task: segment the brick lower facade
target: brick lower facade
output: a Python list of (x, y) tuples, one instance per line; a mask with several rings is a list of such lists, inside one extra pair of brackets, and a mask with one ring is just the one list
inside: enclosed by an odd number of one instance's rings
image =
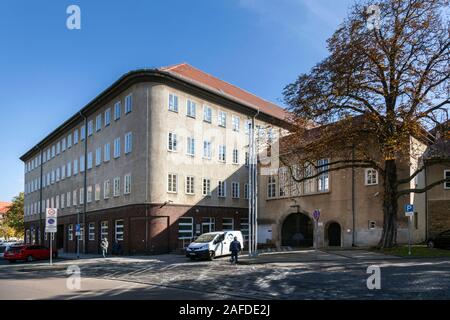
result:
[[(222, 223), (224, 218), (233, 218), (233, 229), (241, 230), (241, 219), (248, 219), (248, 209), (244, 208), (200, 206), (190, 207), (181, 205), (143, 204), (115, 208), (87, 213), (85, 217), (80, 213), (80, 223), (84, 223), (84, 238), (85, 248), (80, 244), (80, 252), (95, 254), (100, 253), (101, 231), (101, 223), (106, 221), (108, 226), (107, 235), (110, 252), (116, 235), (115, 228), (116, 221), (123, 220), (123, 240), (119, 241), (125, 255), (149, 254), (157, 254), (171, 252), (181, 248), (190, 242), (189, 240), (178, 240), (178, 218), (183, 217), (193, 217), (193, 236), (204, 232), (202, 223), (204, 218), (214, 218), (214, 230), (218, 231), (223, 229)], [(58, 217), (58, 229), (53, 244), (57, 248), (66, 252), (75, 253), (77, 250), (76, 245), (75, 226), (77, 222), (77, 214)], [(25, 222), (26, 234), (31, 235), (26, 237), (26, 242), (38, 242), (39, 234), (39, 221)], [(89, 223), (94, 224), (94, 237), (89, 240)], [(69, 239), (69, 225), (73, 225), (72, 240)], [(49, 238), (43, 242), (49, 245)]]

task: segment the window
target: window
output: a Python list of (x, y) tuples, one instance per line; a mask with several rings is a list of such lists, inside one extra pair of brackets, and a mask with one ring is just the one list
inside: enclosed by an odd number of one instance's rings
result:
[(187, 107), (187, 111), (186, 115), (189, 117), (195, 118), (196, 116), (196, 103), (188, 99), (186, 103)]
[(132, 94), (130, 94), (125, 97), (125, 114), (127, 114), (131, 112), (132, 110), (133, 99), (132, 98)]
[(102, 221), (101, 224), (100, 232), (100, 236), (102, 240), (106, 238), (107, 240), (108, 236), (108, 221)]
[(66, 206), (69, 207), (71, 206), (71, 192), (67, 192), (66, 197)]
[(86, 129), (85, 125), (83, 125), (80, 130), (81, 138), (80, 137), (81, 141), (84, 141), (86, 137)]
[(328, 167), (329, 160), (327, 159), (322, 159), (317, 161), (318, 171), (318, 173), (321, 173), (317, 180), (318, 186), (318, 191), (328, 191), (329, 187), (329, 176), (328, 172), (329, 166)]
[(100, 199), (101, 189), (100, 184), (96, 184), (95, 187), (95, 201), (99, 201)]
[(248, 240), (249, 236), (249, 227), (248, 218), (241, 218), (240, 221), (240, 230), (243, 235), (244, 239), (244, 240)]
[(100, 147), (96, 149), (95, 164), (96, 166), (100, 166), (100, 165), (102, 161), (102, 148)]
[(56, 155), (59, 155), (61, 152), (61, 145), (59, 141), (56, 145)]
[[(51, 150), (50, 149), (51, 148), (47, 149), (47, 161), (50, 161), (51, 157)], [(30, 164), (28, 170), (29, 172), (30, 170)]]
[[(78, 129), (75, 129), (73, 135), (73, 143), (74, 145), (78, 144), (78, 137), (79, 137), (78, 133)], [(82, 134), (83, 136), (83, 133)]]
[(207, 159), (211, 159), (211, 142), (209, 141), (204, 141), (203, 144), (203, 158)]
[(114, 158), (116, 159), (120, 157), (121, 150), (120, 149), (121, 145), (120, 141), (120, 137), (119, 137), (114, 140)]
[(74, 225), (70, 224), (68, 226), (68, 239), (69, 241), (73, 241), (73, 226)]
[(72, 166), (71, 162), (68, 162), (67, 165), (67, 177), (71, 177), (72, 173), (72, 169), (71, 171)]
[(219, 145), (219, 161), (224, 162), (226, 161), (226, 146), (224, 145)]
[(370, 185), (377, 185), (378, 183), (378, 174), (377, 170), (370, 168), (366, 169), (365, 170), (365, 185), (369, 186)]
[[(59, 195), (56, 195), (55, 200), (55, 208), (58, 209), (59, 209), (60, 205), (60, 199)], [(35, 207), (35, 209), (38, 209), (36, 207)], [(35, 210), (36, 213), (37, 210), (36, 210)]]
[(73, 191), (73, 195), (72, 199), (73, 201), (73, 206), (76, 206), (77, 204), (77, 194), (78, 194), (77, 190), (75, 190)]
[(233, 149), (233, 164), (238, 164), (239, 160), (238, 155), (238, 151), (237, 149)]
[(54, 158), (55, 157), (56, 149), (54, 144), (51, 148), (51, 158)]
[(232, 127), (233, 131), (239, 132), (237, 131), (239, 131), (240, 123), (240, 118), (237, 116), (232, 116)]
[(116, 197), (120, 196), (120, 177), (115, 177), (113, 183), (114, 183), (113, 196)]
[(131, 132), (125, 134), (125, 154), (127, 154), (131, 153), (132, 149), (132, 140), (133, 136)]
[(186, 179), (186, 186), (185, 190), (186, 194), (194, 194), (194, 177), (192, 176), (187, 176)]
[(178, 112), (178, 96), (177, 96), (173, 94), (169, 94), (169, 110), (174, 112)]
[(232, 218), (223, 218), (222, 221), (222, 230), (225, 231), (230, 231), (234, 230), (234, 219)]
[[(43, 154), (43, 162), (44, 164), (47, 160), (47, 157), (45, 152), (43, 152), (42, 156)], [(27, 164), (25, 164), (25, 173), (28, 173)]]
[(218, 181), (218, 197), (220, 197), (225, 198), (226, 196), (226, 181)]
[(238, 199), (239, 197), (240, 199), (240, 186), (239, 182), (232, 182), (232, 198)]
[(218, 116), (218, 125), (222, 127), (226, 127), (226, 113), (223, 111), (219, 111)]
[(203, 120), (206, 122), (211, 123), (212, 119), (212, 110), (210, 106), (205, 105), (203, 109)]
[(268, 177), (267, 194), (268, 198), (272, 198), (276, 197), (276, 180), (274, 176), (270, 176)]
[(207, 217), (202, 219), (202, 233), (214, 232), (215, 230), (215, 218), (211, 218)]
[(182, 240), (185, 239), (189, 240), (193, 238), (193, 218), (191, 217), (180, 217), (178, 220), (178, 239)]
[(61, 170), (61, 180), (64, 180), (66, 175), (66, 165), (62, 165)]
[(121, 115), (121, 102), (119, 101), (120, 102), (116, 102), (114, 106), (114, 120), (116, 121), (120, 119)]
[(115, 239), (118, 241), (123, 241), (124, 239), (124, 220), (116, 220), (115, 223)]
[(79, 194), (79, 202), (80, 206), (82, 204), (84, 204), (84, 187), (82, 187), (81, 189), (80, 187)]
[(173, 152), (177, 151), (177, 135), (175, 133), (169, 132), (168, 137), (168, 150)]
[(105, 144), (104, 149), (104, 162), (106, 162), (110, 161), (110, 143), (106, 143), (108, 144)]
[[(444, 179), (450, 179), (450, 170), (444, 170)], [(444, 181), (444, 189), (448, 190), (449, 188), (450, 190), (450, 182), (446, 181), (445, 183)]]
[(100, 113), (98, 116), (97, 114), (96, 121), (96, 132), (100, 131), (102, 128), (102, 116)]
[(104, 199), (109, 199), (110, 195), (110, 180), (106, 180), (105, 182), (104, 180)]
[(110, 125), (111, 121), (111, 108), (109, 108), (105, 111), (104, 120), (104, 126), (106, 127)]
[(208, 178), (203, 178), (202, 185), (202, 195), (205, 196), (211, 196), (211, 180)]
[(92, 169), (93, 165), (93, 153), (91, 152), (90, 151), (87, 155), (87, 169)]
[(85, 170), (85, 158), (86, 157), (82, 156), (80, 158), (80, 172), (84, 172)]
[(88, 240), (90, 241), (94, 241), (95, 239), (95, 223), (92, 222), (88, 224)]
[(126, 176), (125, 174), (124, 181), (124, 194), (130, 194), (131, 192), (131, 174), (127, 174)]
[(172, 193), (176, 193), (177, 191), (177, 175), (175, 174), (168, 174), (168, 192)]
[(93, 120), (90, 120), (88, 123), (88, 130), (87, 135), (90, 136), (93, 134)]
[(194, 156), (195, 154), (195, 139), (191, 137), (188, 137), (187, 140), (187, 149), (186, 153), (191, 156)]
[(249, 199), (249, 185), (250, 184), (246, 183), (244, 185), (244, 199)]
[(65, 194), (63, 194), (65, 193), (61, 194), (60, 199), (60, 205), (61, 209), (64, 209), (65, 207)]
[(312, 165), (310, 164), (309, 164), (305, 167), (304, 171), (305, 170), (304, 176), (306, 180), (304, 182), (304, 192), (305, 194), (314, 192), (315, 191), (314, 186), (314, 179), (308, 177), (312, 177), (314, 174), (314, 170)]
[(91, 203), (92, 201), (92, 193), (93, 189), (92, 186), (88, 186), (87, 189), (87, 203)]
[(375, 229), (376, 227), (376, 222), (374, 221), (368, 221), (368, 228), (371, 229)]

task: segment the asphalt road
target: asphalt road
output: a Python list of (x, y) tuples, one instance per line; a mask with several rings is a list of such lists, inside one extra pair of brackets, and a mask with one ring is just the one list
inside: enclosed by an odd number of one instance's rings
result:
[[(317, 261), (299, 258), (297, 262), (292, 258), (287, 262), (280, 262), (249, 265), (230, 265), (226, 259), (217, 259), (211, 262), (192, 262), (181, 256), (171, 255), (141, 258), (117, 258), (70, 261), (58, 261), (52, 268), (46, 263), (19, 264), (9, 265), (0, 262), (0, 299), (199, 299), (337, 299), (450, 299), (450, 259), (404, 259), (372, 256), (365, 254), (354, 255), (343, 252), (321, 254), (325, 258)], [(67, 267), (75, 264), (80, 268), (81, 286), (79, 290), (72, 290), (67, 287)], [(380, 266), (380, 289), (369, 290), (367, 286), (368, 266)]]

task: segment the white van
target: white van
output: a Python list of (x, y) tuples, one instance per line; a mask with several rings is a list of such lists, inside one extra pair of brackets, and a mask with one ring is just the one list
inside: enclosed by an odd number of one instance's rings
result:
[(230, 248), (230, 244), (234, 239), (235, 236), (240, 243), (242, 251), (244, 248), (244, 244), (243, 237), (241, 231), (219, 231), (215, 232), (206, 233), (201, 235), (193, 242), (186, 248), (186, 256), (192, 259), (199, 258), (206, 258), (211, 260), (215, 257), (230, 255), (231, 253), (229, 249)]

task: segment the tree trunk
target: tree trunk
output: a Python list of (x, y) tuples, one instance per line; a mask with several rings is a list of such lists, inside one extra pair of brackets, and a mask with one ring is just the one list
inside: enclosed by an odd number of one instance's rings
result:
[(392, 160), (386, 160), (385, 163), (384, 186), (384, 192), (383, 211), (384, 215), (383, 228), (382, 236), (380, 240), (379, 246), (383, 248), (388, 248), (392, 247), (396, 245), (397, 235), (397, 211), (398, 207), (396, 195), (397, 196), (396, 184), (397, 182), (397, 171), (396, 162), (393, 158)]

